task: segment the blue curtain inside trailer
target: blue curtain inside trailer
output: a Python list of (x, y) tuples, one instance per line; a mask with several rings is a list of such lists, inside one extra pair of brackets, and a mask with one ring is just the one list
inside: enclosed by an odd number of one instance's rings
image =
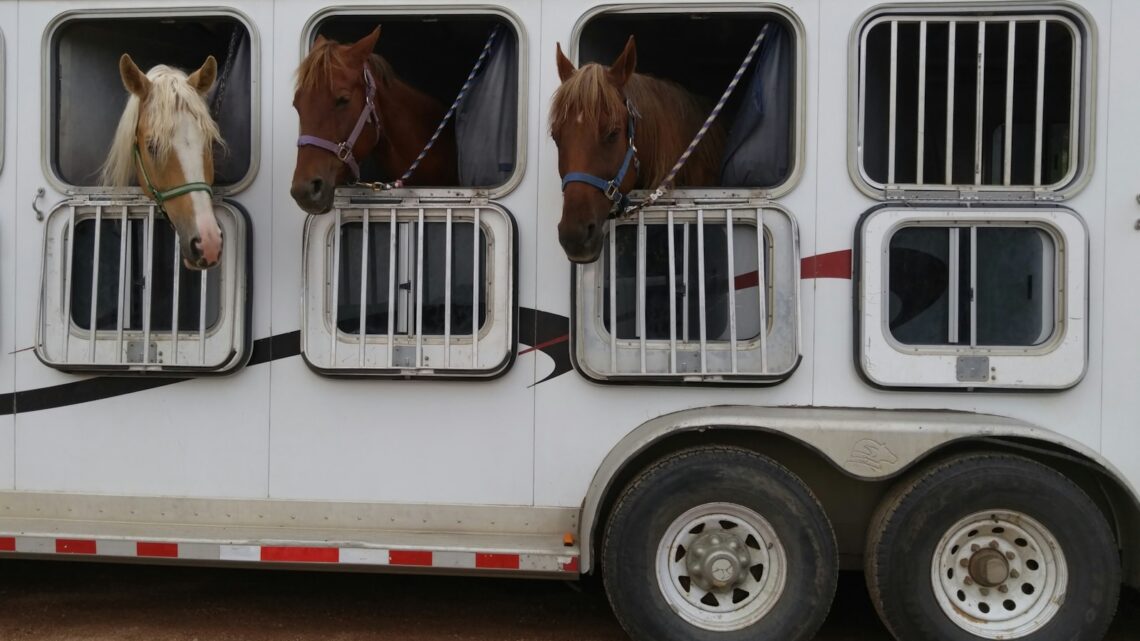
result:
[(467, 187), (485, 187), (504, 184), (514, 171), (517, 142), (518, 80), (518, 47), (515, 35), (511, 29), (502, 28), (489, 56), (455, 117), (458, 157), (458, 173), (460, 185)]

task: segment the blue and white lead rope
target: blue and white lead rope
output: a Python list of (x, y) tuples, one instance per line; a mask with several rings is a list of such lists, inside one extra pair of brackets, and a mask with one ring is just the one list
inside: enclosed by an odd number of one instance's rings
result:
[(687, 148), (679, 158), (659, 186), (644, 200), (628, 207), (619, 216), (624, 216), (634, 213), (643, 208), (652, 205), (672, 187), (672, 182), (681, 169), (701, 142), (725, 105), (765, 39), (771, 24), (767, 23), (762, 28), (743, 61), (717, 103)]
[(431, 137), (423, 149), (407, 170), (394, 183), (364, 183), (365, 186), (383, 189), (398, 189), (403, 187), (405, 182), (409, 179), (424, 159), (436, 142), (468, 92), (475, 78), (482, 66), (502, 26), (497, 24), (492, 30), (472, 69), (468, 75), (458, 94)]

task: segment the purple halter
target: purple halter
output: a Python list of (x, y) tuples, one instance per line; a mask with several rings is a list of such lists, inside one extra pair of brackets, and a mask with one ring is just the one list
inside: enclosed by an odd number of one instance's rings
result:
[(374, 101), (376, 83), (366, 62), (363, 72), (365, 81), (365, 105), (349, 137), (341, 143), (335, 143), (319, 137), (308, 135), (302, 135), (298, 138), (297, 146), (315, 146), (333, 153), (338, 159), (346, 164), (353, 173), (355, 181), (360, 179), (360, 170), (359, 165), (353, 154), (353, 148), (366, 123), (372, 120), (379, 136), (380, 120)]

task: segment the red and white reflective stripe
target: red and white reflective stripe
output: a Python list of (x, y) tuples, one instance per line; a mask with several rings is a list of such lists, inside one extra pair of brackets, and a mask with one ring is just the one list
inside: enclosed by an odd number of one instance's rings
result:
[(420, 549), (365, 547), (225, 544), (190, 542), (139, 541), (116, 539), (61, 538), (33, 536), (0, 536), (0, 553), (75, 555), (264, 563), (327, 564), (492, 571), (516, 571), (550, 573), (579, 573), (578, 551), (567, 551), (565, 555)]

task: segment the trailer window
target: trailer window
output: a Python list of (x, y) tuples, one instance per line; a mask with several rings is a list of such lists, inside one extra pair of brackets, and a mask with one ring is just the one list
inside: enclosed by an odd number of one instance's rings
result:
[(47, 129), (49, 174), (65, 187), (97, 187), (100, 166), (104, 162), (127, 95), (119, 76), (118, 59), (124, 53), (129, 53), (143, 71), (162, 63), (189, 71), (199, 68), (210, 54), (218, 61), (218, 77), (206, 100), (226, 142), (226, 147), (214, 149), (215, 186), (223, 193), (236, 191), (251, 179), (257, 165), (254, 146), (257, 135), (255, 113), (257, 98), (253, 82), (257, 74), (257, 54), (249, 26), (240, 17), (215, 10), (201, 14), (188, 10), (163, 11), (161, 15), (118, 17), (92, 12), (67, 19), (50, 36), (49, 88), (51, 116)]
[(576, 266), (575, 358), (581, 372), (598, 381), (723, 382), (777, 382), (789, 376), (798, 361), (796, 247), (794, 224), (784, 210), (770, 207), (713, 208), (645, 208), (637, 218), (612, 225), (600, 260), (592, 264)]
[(860, 336), (860, 364), (868, 378), (885, 386), (1055, 388), (1073, 385), (1083, 373), (1085, 354), (1086, 230), (1078, 217), (1067, 210), (1004, 210), (999, 212), (898, 210), (886, 209), (869, 214), (860, 224)]
[(802, 140), (802, 45), (793, 15), (772, 10), (683, 12), (664, 10), (653, 13), (641, 11), (607, 10), (590, 18), (582, 27), (578, 40), (578, 64), (596, 62), (607, 65), (618, 57), (631, 34), (637, 41), (637, 72), (676, 82), (702, 100), (702, 119), (720, 97), (763, 26), (770, 25), (766, 39), (716, 123), (726, 135), (712, 183), (687, 187), (764, 189), (776, 195), (790, 189), (797, 173)]
[[(521, 174), (524, 111), (520, 111), (519, 70), (524, 61), (519, 34), (514, 24), (504, 16), (487, 12), (480, 13), (432, 12), (416, 10), (414, 12), (368, 13), (337, 11), (317, 22), (312, 37), (319, 35), (341, 42), (355, 42), (381, 23), (383, 29), (375, 50), (390, 63), (396, 75), (413, 87), (428, 94), (445, 109), (453, 103), (493, 30), (499, 29), (486, 59), (453, 119), (456, 143), (458, 187), (489, 189), (505, 187)], [(362, 181), (395, 181), (406, 167), (388, 172), (370, 159), (361, 159)]]
[(1086, 69), (1091, 51), (1088, 34), (1079, 15), (1068, 11), (1041, 13), (1003, 10), (967, 11), (948, 13), (921, 13), (918, 9), (887, 12), (870, 17), (857, 32), (858, 91), (853, 108), (857, 110), (857, 135), (850, 148), (858, 170), (857, 181), (878, 192), (893, 189), (943, 190), (958, 189), (1065, 192), (1078, 183), (1087, 163), (1089, 97)]
[(499, 206), (385, 206), (349, 205), (335, 209), (331, 215), (310, 218), (305, 231), (305, 321), (301, 338), (306, 361), (319, 373), (402, 377), (443, 377), (488, 378), (502, 373), (511, 363), (515, 349), (515, 231), (511, 216)]

